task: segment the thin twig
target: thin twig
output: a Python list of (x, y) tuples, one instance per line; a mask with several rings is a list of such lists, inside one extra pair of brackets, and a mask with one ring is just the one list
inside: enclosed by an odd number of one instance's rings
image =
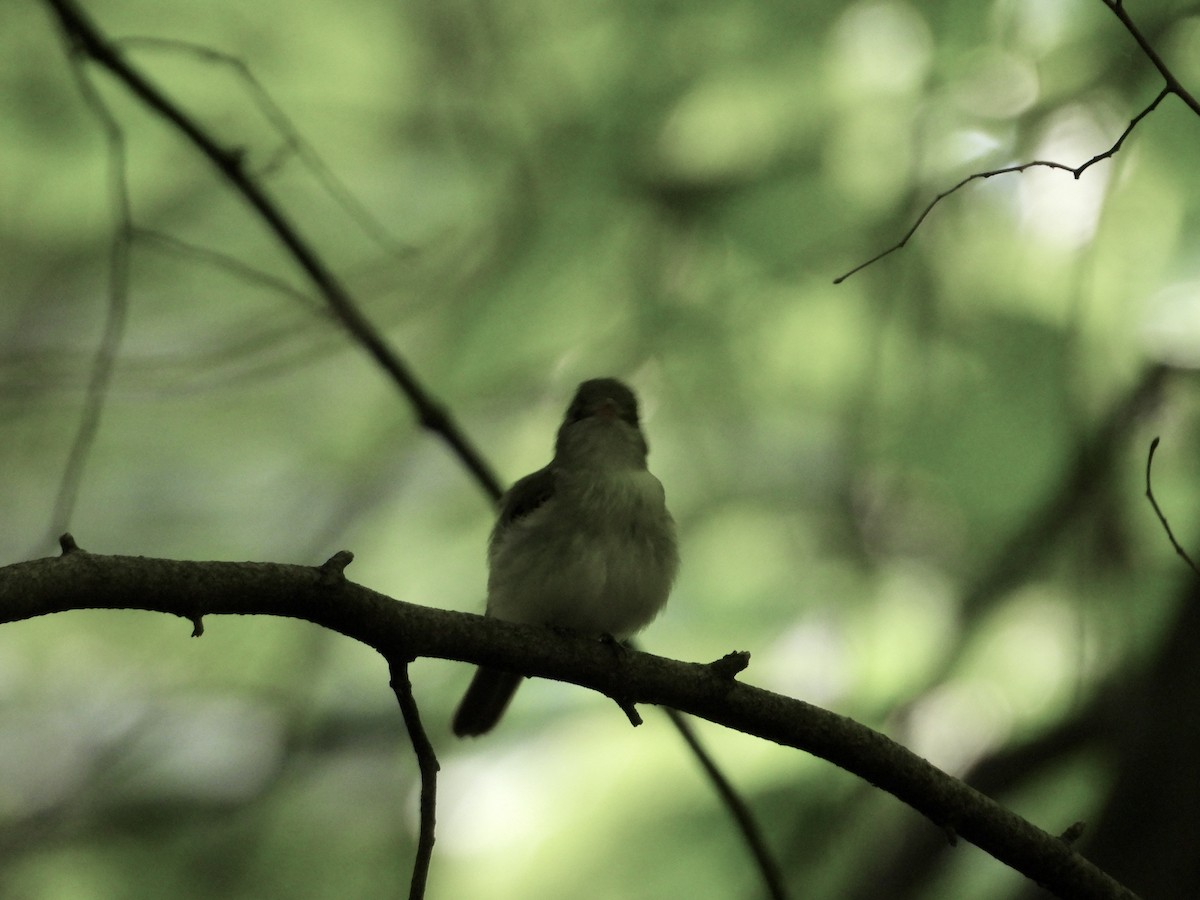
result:
[(110, 195), (115, 212), (109, 259), (107, 311), (103, 331), (96, 349), (86, 390), (82, 412), (61, 478), (45, 540), (48, 544), (57, 536), (67, 531), (76, 504), (85, 466), (99, 429), (104, 403), (115, 369), (118, 350), (124, 334), (128, 305), (130, 259), (133, 223), (127, 175), (124, 136), (116, 120), (77, 61), (72, 58), (70, 67), (82, 97), (101, 125), (106, 140)]
[(935, 206), (973, 180), (990, 178), (996, 175), (1022, 171), (1032, 167), (1045, 167), (1072, 172), (1076, 179), (1089, 167), (1102, 160), (1112, 157), (1139, 122), (1152, 111), (1169, 95), (1173, 94), (1185, 103), (1196, 115), (1200, 116), (1200, 101), (1186, 89), (1132, 19), (1120, 0), (1101, 0), (1116, 16), (1163, 78), (1165, 85), (1156, 98), (1143, 111), (1133, 118), (1122, 134), (1110, 148), (1076, 168), (1054, 162), (1037, 161), (974, 174), (964, 179), (948, 190), (936, 196), (921, 213), (914, 224), (899, 242), (835, 279), (834, 283), (839, 284), (851, 276), (905, 246)]
[(1079, 166), (1073, 166), (1054, 161), (1038, 160), (971, 174), (950, 188), (938, 194), (928, 204), (905, 234), (897, 243), (834, 279), (834, 284), (839, 284), (853, 275), (906, 246), (925, 220), (939, 203), (973, 181), (984, 180), (1000, 175), (1023, 172), (1028, 169), (1037, 167), (1069, 172), (1077, 181), (1087, 169), (1101, 161), (1111, 158), (1117, 153), (1133, 129), (1169, 95), (1174, 92), (1169, 86), (1163, 88), (1153, 101), (1133, 118), (1113, 144), (1106, 150), (1097, 154)]
[(1154, 455), (1161, 439), (1156, 436), (1152, 441), (1149, 448), (1146, 465), (1146, 495), (1166, 533), (1171, 544), (1177, 553), (1196, 574), (1200, 575), (1200, 570), (1195, 563), (1177, 540), (1166, 518), (1154, 496), (1151, 483), (1151, 471)]
[(401, 258), (413, 253), (413, 248), (403, 244), (390, 234), (380, 222), (337, 177), (254, 74), (245, 61), (231, 54), (181, 39), (140, 36), (129, 36), (111, 41), (114, 47), (134, 50), (141, 49), (189, 54), (210, 65), (223, 65), (230, 69), (243, 84), (255, 107), (284, 140), (283, 155), (294, 154), (308, 169), (325, 190), (367, 236), (391, 255)]
[(135, 239), (193, 259), (202, 264), (224, 271), (234, 278), (260, 287), (295, 301), (306, 309), (314, 313), (325, 314), (328, 310), (314, 298), (281, 278), (247, 263), (231, 255), (215, 249), (190, 242), (175, 235), (134, 224), (132, 235)]
[(420, 900), (424, 895), (435, 839), (437, 776), (440, 767), (433, 747), (423, 727), (408, 673), (408, 661), (389, 659), (391, 686), (397, 698), (416, 758), (420, 775), (420, 826), (418, 844), (410, 885), (409, 900)]
[(490, 498), (497, 500), (503, 491), (491, 468), (454, 421), (448, 410), (427, 391), (407, 365), (359, 310), (353, 298), (262, 185), (246, 172), (242, 151), (221, 146), (204, 128), (135, 67), (129, 64), (73, 0), (44, 0), (57, 15), (70, 46), (110, 72), (142, 102), (183, 134), (207, 159), (262, 219), (316, 288), (340, 323), (400, 388), (414, 408), (422, 426), (441, 437), (471, 473)]
[(777, 862), (771, 854), (757, 822), (750, 810), (701, 743), (694, 729), (684, 714), (670, 707), (662, 707), (699, 762), (735, 821), (756, 863), (768, 895), (775, 900), (787, 900), (787, 893), (783, 878)]

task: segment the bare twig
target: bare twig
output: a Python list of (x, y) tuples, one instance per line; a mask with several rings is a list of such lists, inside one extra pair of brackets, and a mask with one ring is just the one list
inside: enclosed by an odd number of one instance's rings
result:
[(1195, 563), (1177, 540), (1166, 518), (1154, 496), (1151, 481), (1151, 473), (1153, 458), (1160, 441), (1157, 435), (1152, 441), (1149, 448), (1146, 465), (1146, 489), (1145, 493), (1166, 533), (1171, 544), (1177, 553), (1196, 574), (1200, 575), (1200, 571)]
[(734, 819), (743, 838), (754, 859), (769, 897), (775, 900), (787, 900), (787, 893), (782, 874), (751, 811), (699, 740), (695, 730), (684, 714), (670, 707), (664, 707), (664, 711), (689, 747), (720, 795), (722, 801)]
[(833, 283), (838, 284), (860, 271), (905, 246), (937, 204), (972, 181), (1024, 170), (1033, 167), (1044, 167), (1071, 172), (1077, 180), (1087, 168), (1102, 160), (1110, 158), (1116, 153), (1133, 129), (1169, 95), (1175, 95), (1200, 117), (1200, 101), (1186, 89), (1132, 19), (1121, 0), (1101, 0), (1114, 14), (1133, 38), (1145, 56), (1156, 68), (1166, 83), (1156, 98), (1132, 120), (1117, 140), (1110, 148), (1077, 167), (1072, 167), (1058, 162), (1038, 161), (972, 174), (934, 198), (925, 208), (912, 226), (899, 242), (836, 278)]
[(255, 267), (231, 255), (215, 249), (192, 243), (172, 234), (135, 225), (131, 234), (138, 242), (150, 244), (223, 271), (232, 277), (290, 299), (315, 314), (327, 314), (326, 307), (318, 302), (314, 296), (307, 294), (282, 278)]
[(78, 62), (72, 58), (70, 67), (82, 97), (101, 125), (107, 146), (109, 189), (115, 214), (114, 230), (110, 246), (108, 280), (108, 305), (103, 331), (96, 349), (86, 390), (83, 409), (61, 478), (49, 525), (44, 541), (48, 544), (56, 536), (68, 530), (89, 453), (98, 432), (106, 395), (115, 369), (118, 349), (124, 333), (128, 304), (130, 253), (133, 224), (127, 177), (124, 136), (118, 124)]
[(262, 185), (246, 172), (241, 151), (221, 146), (201, 125), (136, 68), (130, 65), (73, 0), (44, 0), (55, 13), (71, 48), (109, 71), (144, 104), (183, 134), (257, 213), (317, 289), (338, 321), (400, 388), (414, 408), (422, 426), (441, 437), (493, 501), (502, 493), (501, 485), (488, 464), (457, 425), (446, 408), (429, 393), (406, 364), (364, 316), (349, 293)]
[(938, 194), (927, 205), (904, 235), (897, 243), (834, 279), (834, 284), (839, 284), (853, 275), (906, 246), (909, 241), (938, 204), (973, 181), (989, 179), (996, 176), (1022, 172), (1031, 168), (1047, 168), (1071, 173), (1078, 180), (1086, 170), (1099, 162), (1113, 157), (1120, 149), (1126, 139), (1136, 126), (1162, 102), (1173, 91), (1169, 86), (1163, 88), (1153, 101), (1134, 117), (1111, 146), (1078, 166), (1073, 166), (1054, 161), (1038, 160), (971, 174), (950, 188)]
[(396, 695), (417, 761), (421, 780), (420, 799), (420, 828), (417, 850), (410, 885), (409, 900), (421, 900), (425, 892), (435, 839), (437, 777), (440, 767), (434, 749), (423, 727), (408, 673), (408, 660), (389, 658), (392, 689)]

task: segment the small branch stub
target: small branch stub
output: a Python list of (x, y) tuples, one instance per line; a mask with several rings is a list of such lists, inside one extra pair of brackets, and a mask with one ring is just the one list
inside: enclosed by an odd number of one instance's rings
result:
[(633, 703), (622, 699), (618, 699), (614, 698), (614, 700), (627, 717), (630, 723), (633, 727), (637, 727), (643, 724), (643, 720)]
[(1067, 828), (1058, 838), (1069, 846), (1073, 846), (1083, 835), (1087, 827), (1085, 822), (1081, 821), (1077, 821)]
[(707, 664), (706, 668), (724, 680), (733, 680), (737, 675), (748, 667), (752, 655), (747, 651), (734, 651), (713, 662)]
[(353, 553), (343, 549), (334, 554), (319, 567), (319, 582), (324, 587), (335, 587), (345, 582), (344, 570), (353, 560)]
[(66, 556), (72, 553), (79, 552), (83, 552), (76, 543), (72, 535), (68, 532), (61, 535), (59, 539), (59, 543), (62, 556)]

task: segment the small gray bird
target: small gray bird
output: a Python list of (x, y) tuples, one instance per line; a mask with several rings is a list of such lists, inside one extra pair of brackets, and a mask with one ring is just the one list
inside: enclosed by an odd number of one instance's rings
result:
[[(514, 622), (562, 627), (585, 633), (626, 639), (648, 624), (665, 604), (679, 564), (674, 525), (666, 506), (662, 484), (646, 469), (647, 444), (640, 428), (636, 396), (624, 383), (609, 377), (582, 382), (558, 431), (554, 457), (547, 466), (517, 481), (501, 500), (501, 511), (490, 538), (487, 615)], [(498, 722), (524, 675), (480, 666), (454, 716), (453, 729), (457, 736), (476, 736), (487, 732)]]

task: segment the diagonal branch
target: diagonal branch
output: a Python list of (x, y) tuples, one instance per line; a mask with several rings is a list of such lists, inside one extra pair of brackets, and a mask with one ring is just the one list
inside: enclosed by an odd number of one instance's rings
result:
[(210, 162), (237, 193), (252, 207), (314, 286), (338, 321), (400, 388), (414, 407), (421, 425), (442, 438), (493, 500), (503, 492), (489, 465), (457, 425), (446, 408), (429, 393), (406, 364), (364, 316), (349, 293), (262, 185), (245, 172), (241, 151), (222, 146), (200, 124), (123, 57), (110, 40), (106, 38), (73, 0), (44, 0), (56, 15), (71, 49), (106, 69), (146, 106), (177, 129)]
[(1166, 91), (1179, 97), (1196, 115), (1200, 116), (1200, 103), (1183, 85), (1166, 64), (1160, 55), (1135, 23), (1120, 0), (1101, 0), (1114, 14), (1133, 38), (1146, 57), (1155, 67), (1165, 81)]
[(741, 683), (721, 666), (686, 663), (631, 650), (615, 663), (609, 646), (588, 639), (563, 636), (546, 629), (399, 602), (329, 574), (329, 568), (259, 563), (195, 562), (89, 554), (64, 537), (64, 555), (0, 568), (0, 623), (80, 608), (141, 609), (178, 615), (195, 624), (207, 615), (247, 614), (284, 616), (313, 622), (369, 645), (390, 660), (428, 656), (490, 665), (585, 686), (616, 698), (671, 707), (748, 734), (816, 755), (895, 795), (945, 829), (971, 842), (1059, 896), (1076, 900), (1133, 900), (1136, 896), (1056, 837), (1040, 829), (880, 733), (820, 707)]

